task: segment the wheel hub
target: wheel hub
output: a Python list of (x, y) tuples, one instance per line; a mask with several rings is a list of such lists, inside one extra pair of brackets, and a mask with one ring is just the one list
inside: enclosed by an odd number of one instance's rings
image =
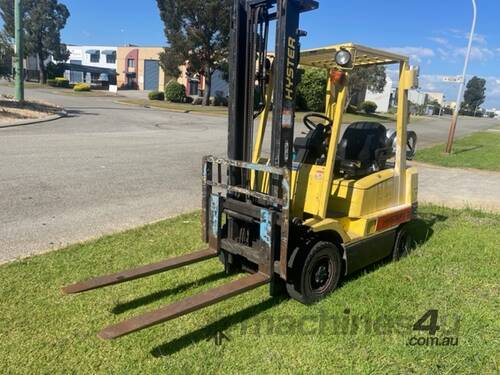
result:
[(317, 284), (322, 285), (328, 280), (328, 269), (326, 265), (320, 265), (317, 269), (314, 275), (314, 279)]

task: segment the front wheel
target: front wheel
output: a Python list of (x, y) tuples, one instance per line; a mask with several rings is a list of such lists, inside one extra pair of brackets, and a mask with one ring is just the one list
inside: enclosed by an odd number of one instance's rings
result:
[(287, 289), (289, 296), (305, 304), (311, 304), (322, 299), (335, 289), (338, 284), (342, 267), (339, 249), (335, 244), (324, 241), (319, 241), (313, 246), (305, 258), (304, 262), (301, 262), (294, 267), (293, 280), (287, 284)]

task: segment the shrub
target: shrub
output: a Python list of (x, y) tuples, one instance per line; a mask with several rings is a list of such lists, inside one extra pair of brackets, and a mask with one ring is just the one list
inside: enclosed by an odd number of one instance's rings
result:
[(194, 99), (192, 103), (194, 105), (201, 105), (203, 101), (203, 98), (199, 97), (198, 97)]
[(358, 111), (358, 107), (355, 105), (352, 104), (348, 105), (348, 106), (346, 110), (347, 113), (356, 114)]
[(182, 103), (184, 100), (186, 96), (186, 89), (184, 85), (180, 84), (176, 81), (172, 79), (165, 87), (165, 95), (164, 93), (165, 100), (176, 103)]
[(190, 104), (193, 103), (194, 99), (192, 97), (188, 96), (186, 96), (184, 100), (184, 103)]
[(76, 84), (73, 89), (76, 92), (86, 92), (91, 91), (91, 88), (89, 84), (83, 83), (78, 83), (80, 84)]
[(325, 94), (327, 83), (327, 73), (325, 69), (307, 68), (301, 75), (301, 80), (297, 87), (297, 106), (299, 110), (319, 112), (323, 112), (325, 107)]
[(216, 95), (213, 100), (213, 105), (216, 106), (228, 106), (228, 102), (227, 98), (224, 97), (220, 95)]
[(63, 77), (57, 77), (54, 79), (49, 79), (47, 80), (47, 84), (52, 87), (56, 87), (67, 88), (69, 87), (69, 80), (68, 80)]
[(377, 104), (371, 101), (364, 101), (359, 107), (361, 110), (368, 114), (374, 114), (377, 108)]
[(157, 91), (153, 91), (148, 94), (149, 101), (150, 100), (157, 100), (162, 101), (165, 99), (165, 95), (164, 92)]

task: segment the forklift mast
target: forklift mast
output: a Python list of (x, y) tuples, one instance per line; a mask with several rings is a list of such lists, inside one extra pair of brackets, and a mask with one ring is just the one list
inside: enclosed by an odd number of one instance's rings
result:
[[(273, 68), (273, 83), (274, 90), (271, 153), (271, 165), (290, 169), (292, 165), (292, 156), (294, 121), (296, 81), (300, 50), (299, 38), (307, 34), (299, 29), (299, 19), (300, 13), (318, 8), (318, 2), (309, 0), (235, 0), (232, 12), (229, 61), (230, 65), (228, 152), (228, 159), (251, 162), (252, 153), (254, 120), (264, 108), (263, 97), (269, 83), (269, 72)], [(276, 20), (275, 57), (272, 68), (268, 56), (269, 23)], [(256, 81), (260, 98), (260, 102), (256, 110), (254, 105)], [(234, 175), (232, 182), (238, 181), (240, 176)]]
[[(279, 275), (286, 280), (286, 259), (288, 252), (290, 199), (289, 194), (289, 177), (292, 166), (297, 71), (300, 53), (300, 37), (307, 34), (299, 29), (300, 13), (318, 8), (318, 1), (308, 0), (235, 0), (232, 12), (229, 61), (230, 67), (228, 159), (234, 162), (228, 169), (228, 191), (221, 208), (226, 213), (225, 246), (230, 245), (229, 253), (237, 254), (258, 264), (260, 270), (274, 278), (275, 261), (279, 259)], [(265, 95), (272, 92), (272, 125), (269, 163), (258, 166), (259, 160), (255, 160), (252, 154), (254, 143), (254, 122), (270, 105), (271, 101)], [(207, 226), (214, 226), (215, 219), (208, 214), (218, 203), (208, 202), (212, 190), (204, 192), (204, 202), (205, 240), (210, 243), (210, 237), (221, 238), (221, 233), (209, 235)], [(252, 191), (251, 175), (258, 172), (269, 174), (269, 196)], [(268, 47), (270, 24), (276, 20), (276, 36), (273, 63), (269, 60)], [(269, 236), (260, 235), (261, 243), (254, 247), (255, 228), (251, 221), (260, 222), (260, 234), (269, 232)], [(263, 252), (268, 254), (259, 258), (252, 255)], [(220, 250), (220, 243), (212, 243), (212, 246)], [(256, 209), (261, 213), (251, 216)], [(235, 160), (247, 164), (234, 164)], [(208, 181), (213, 177), (209, 171)], [(205, 172), (213, 166), (207, 165)], [(237, 201), (241, 202), (236, 209)]]

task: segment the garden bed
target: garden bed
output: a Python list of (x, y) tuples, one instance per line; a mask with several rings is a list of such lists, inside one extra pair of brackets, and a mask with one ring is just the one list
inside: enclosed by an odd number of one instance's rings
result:
[(27, 120), (31, 119), (35, 120), (44, 118), (58, 113), (62, 111), (62, 108), (48, 103), (37, 101), (29, 101), (19, 102), (10, 98), (2, 97), (0, 100), (0, 124), (7, 124), (22, 120)]

